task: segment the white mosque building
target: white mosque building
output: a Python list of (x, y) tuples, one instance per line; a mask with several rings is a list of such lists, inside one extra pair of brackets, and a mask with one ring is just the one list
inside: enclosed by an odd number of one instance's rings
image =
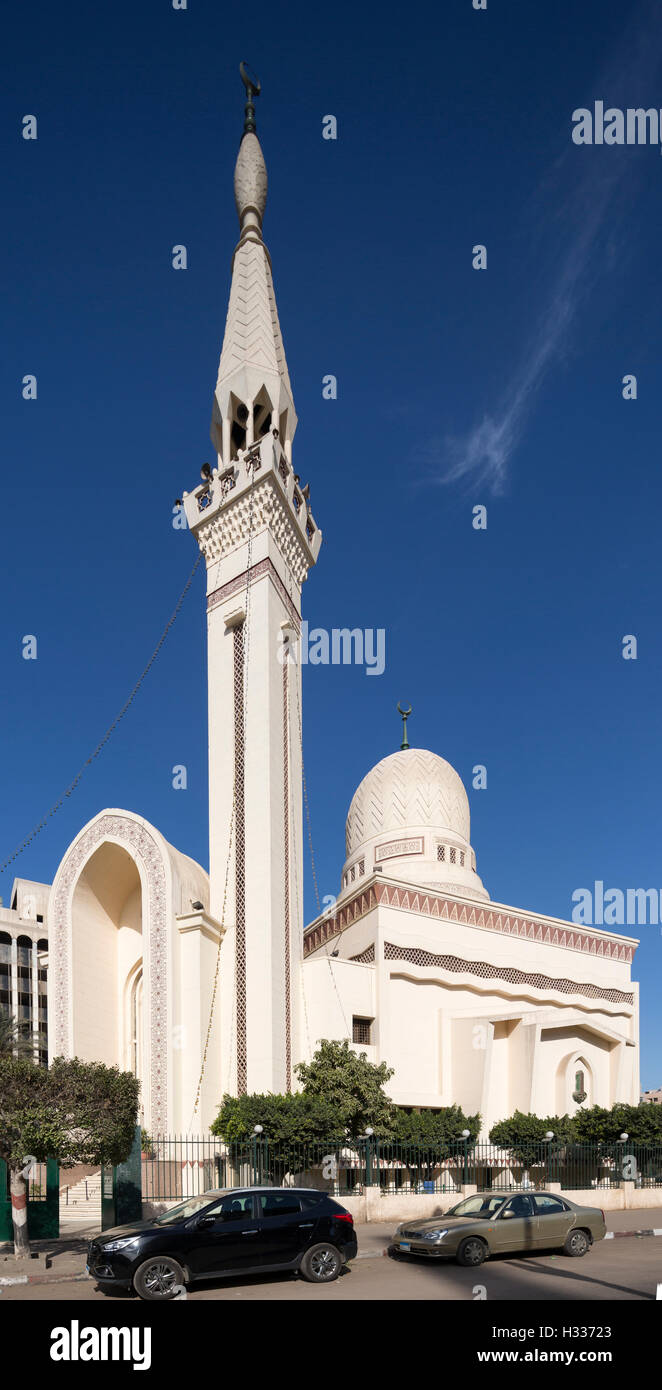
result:
[(212, 438), (218, 462), (183, 500), (188, 525), (205, 559), (207, 578), (209, 713), (209, 875), (135, 812), (106, 808), (80, 830), (57, 869), (38, 934), (49, 939), (49, 1055), (80, 1056), (135, 1070), (141, 1079), (144, 1125), (154, 1134), (207, 1130), (224, 1092), (283, 1092), (295, 1086), (294, 1065), (310, 1056), (320, 1038), (349, 1039), (358, 1050), (395, 1068), (388, 1090), (400, 1105), (435, 1108), (455, 1103), (484, 1117), (484, 1130), (516, 1108), (545, 1115), (639, 1099), (637, 987), (630, 978), (636, 940), (492, 902), (478, 874), (465, 787), (455, 770), (436, 752), (404, 747), (381, 760), (362, 780), (349, 807), (340, 891), (333, 910), (304, 927), (300, 664), (296, 660), (303, 583), (318, 557), (322, 537), (292, 462), (297, 419), (273, 287), (271, 261), (261, 233), (268, 177), (255, 129), (255, 85), (246, 78), (248, 102), (233, 184), (241, 234), (233, 256), (229, 305), (213, 407)]

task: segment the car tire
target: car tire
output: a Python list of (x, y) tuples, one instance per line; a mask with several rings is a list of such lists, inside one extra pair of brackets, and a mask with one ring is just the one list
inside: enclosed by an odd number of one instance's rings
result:
[(180, 1292), (185, 1282), (184, 1271), (176, 1260), (169, 1256), (153, 1256), (143, 1262), (134, 1275), (133, 1285), (140, 1298), (146, 1301), (164, 1302), (175, 1298)]
[(319, 1283), (329, 1283), (336, 1279), (340, 1273), (343, 1266), (342, 1257), (336, 1247), (326, 1242), (314, 1245), (306, 1251), (300, 1265), (300, 1273), (308, 1282)]
[(467, 1237), (462, 1243), (459, 1248), (456, 1257), (457, 1263), (466, 1267), (477, 1267), (483, 1263), (487, 1255), (487, 1250), (483, 1241), (478, 1237)]
[(586, 1254), (590, 1247), (590, 1241), (585, 1231), (578, 1229), (572, 1229), (567, 1236), (563, 1249), (565, 1255), (572, 1257), (580, 1257)]

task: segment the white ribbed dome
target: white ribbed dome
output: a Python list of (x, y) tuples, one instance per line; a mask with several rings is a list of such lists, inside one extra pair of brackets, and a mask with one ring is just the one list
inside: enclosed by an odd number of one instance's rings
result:
[(428, 750), (409, 749), (386, 756), (364, 777), (352, 799), (346, 822), (346, 861), (343, 872), (343, 890), (379, 866), (388, 876), (447, 889), (466, 896), (486, 898), (487, 894), (475, 870), (475, 859), (470, 843), (470, 815), (467, 795), (459, 774), (445, 759)]
[(391, 754), (380, 761), (363, 779), (353, 797), (346, 822), (346, 853), (348, 857), (366, 841), (383, 832), (399, 832), (411, 825), (428, 825), (455, 831), (467, 841), (470, 833), (470, 817), (468, 800), (463, 783), (454, 768), (443, 758), (426, 750), (410, 749)]

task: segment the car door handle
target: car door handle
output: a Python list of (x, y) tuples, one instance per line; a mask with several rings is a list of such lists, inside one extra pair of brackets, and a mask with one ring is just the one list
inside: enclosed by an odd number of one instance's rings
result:
[(314, 1224), (313, 1222), (309, 1222), (305, 1223), (299, 1223), (299, 1228), (302, 1229), (308, 1228), (312, 1228)]
[(257, 1229), (258, 1228), (254, 1228), (249, 1230), (245, 1230), (241, 1232), (242, 1236), (251, 1236), (259, 1233)]

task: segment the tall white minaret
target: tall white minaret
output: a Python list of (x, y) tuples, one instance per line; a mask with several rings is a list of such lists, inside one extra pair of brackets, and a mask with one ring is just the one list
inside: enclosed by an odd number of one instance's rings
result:
[(211, 437), (218, 456), (216, 468), (203, 467), (203, 483), (183, 499), (188, 523), (204, 555), (207, 569), (211, 914), (226, 926), (220, 954), (220, 976), (208, 1065), (218, 1077), (219, 1094), (290, 1090), (293, 1064), (300, 1057), (299, 982), (303, 925), (303, 868), (301, 788), (301, 666), (286, 653), (295, 650), (301, 622), (301, 587), (322, 543), (307, 498), (292, 467), (292, 442), (297, 422), (273, 288), (270, 257), (261, 235), (268, 176), (256, 132), (254, 100), (261, 87), (240, 67), (247, 94), (244, 131), (235, 168), (234, 190), (241, 235), (233, 256), (230, 298), (213, 408)]

